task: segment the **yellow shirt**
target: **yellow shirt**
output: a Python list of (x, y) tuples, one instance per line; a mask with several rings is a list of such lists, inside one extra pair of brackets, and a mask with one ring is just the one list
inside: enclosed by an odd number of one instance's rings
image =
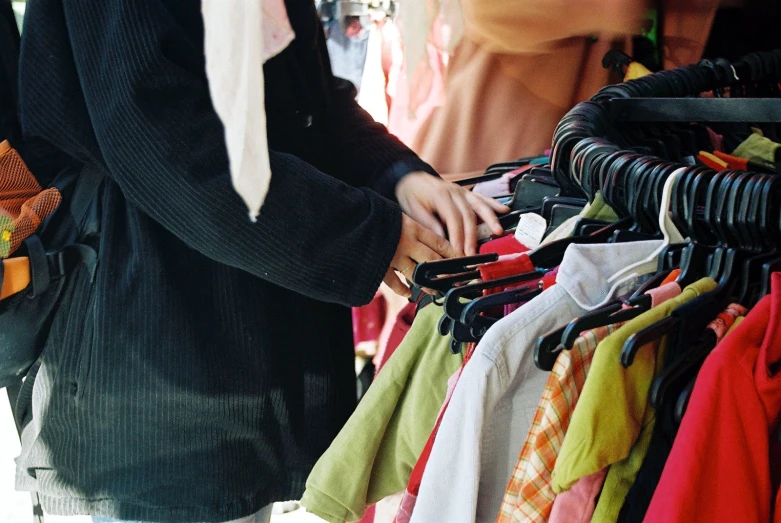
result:
[(661, 366), (663, 359), (662, 340), (648, 344), (639, 350), (632, 365), (626, 369), (620, 364), (620, 355), (625, 341), (633, 334), (668, 316), (679, 306), (716, 287), (716, 282), (708, 277), (689, 286), (677, 297), (667, 301), (632, 320), (599, 344), (577, 408), (574, 413), (553, 472), (552, 481), (553, 488), (557, 493), (567, 490), (580, 478), (597, 472), (627, 458), (642, 432), (650, 423), (649, 438), (654, 424), (647, 416), (654, 416), (647, 400), (651, 384)]

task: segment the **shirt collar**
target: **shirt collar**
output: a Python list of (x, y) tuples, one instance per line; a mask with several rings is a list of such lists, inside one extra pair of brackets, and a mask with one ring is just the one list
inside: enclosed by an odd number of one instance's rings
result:
[(629, 266), (646, 259), (662, 244), (661, 240), (624, 243), (582, 244), (572, 244), (567, 248), (557, 276), (557, 285), (565, 289), (581, 308), (589, 310), (599, 307), (611, 300), (616, 296), (629, 292), (637, 286), (640, 278), (656, 269), (648, 265), (641, 267), (637, 271), (620, 278), (611, 285), (608, 281)]

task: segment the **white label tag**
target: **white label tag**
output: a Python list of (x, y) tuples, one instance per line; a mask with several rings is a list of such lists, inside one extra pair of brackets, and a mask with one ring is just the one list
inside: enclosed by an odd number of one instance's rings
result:
[(528, 213), (522, 215), (520, 219), (519, 224), (515, 233), (515, 237), (518, 242), (530, 249), (536, 249), (540, 244), (547, 229), (547, 221), (541, 216), (534, 213)]

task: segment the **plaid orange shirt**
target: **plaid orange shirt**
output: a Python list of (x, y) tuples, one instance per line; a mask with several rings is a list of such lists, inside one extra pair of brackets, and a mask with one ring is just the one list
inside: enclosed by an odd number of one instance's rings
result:
[(572, 350), (563, 350), (557, 358), (536, 411), (533, 421), (505, 494), (497, 523), (520, 522), (546, 522), (550, 516), (555, 497), (551, 484), (552, 472), (574, 409), (582, 389), (596, 349), (600, 341), (623, 325), (617, 324), (588, 331), (576, 340)]

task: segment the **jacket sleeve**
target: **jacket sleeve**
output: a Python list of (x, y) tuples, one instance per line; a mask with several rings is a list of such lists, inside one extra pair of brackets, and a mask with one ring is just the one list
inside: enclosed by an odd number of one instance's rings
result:
[(189, 37), (159, 0), (64, 1), (63, 7), (80, 82), (103, 164), (128, 200), (197, 251), (221, 263), (236, 267), (281, 286), (319, 300), (354, 306), (370, 302), (388, 268), (399, 240), (401, 217), (399, 206), (366, 189), (352, 187), (323, 173), (295, 156), (270, 151), (272, 178), (267, 198), (256, 223), (249, 222), (246, 207), (232, 188), (221, 123), (211, 104), (200, 44)]
[[(328, 121), (331, 150), (340, 163), (339, 176), (353, 185), (371, 188), (387, 198), (395, 200), (394, 190), (397, 183), (402, 177), (414, 171), (422, 171), (437, 176), (436, 171), (393, 135), (381, 124), (376, 122), (356, 101), (357, 91), (351, 82), (332, 76), (327, 53), (321, 58), (325, 61), (331, 86), (330, 91), (331, 104)], [(326, 45), (321, 30), (320, 37), (320, 49), (325, 49)]]

